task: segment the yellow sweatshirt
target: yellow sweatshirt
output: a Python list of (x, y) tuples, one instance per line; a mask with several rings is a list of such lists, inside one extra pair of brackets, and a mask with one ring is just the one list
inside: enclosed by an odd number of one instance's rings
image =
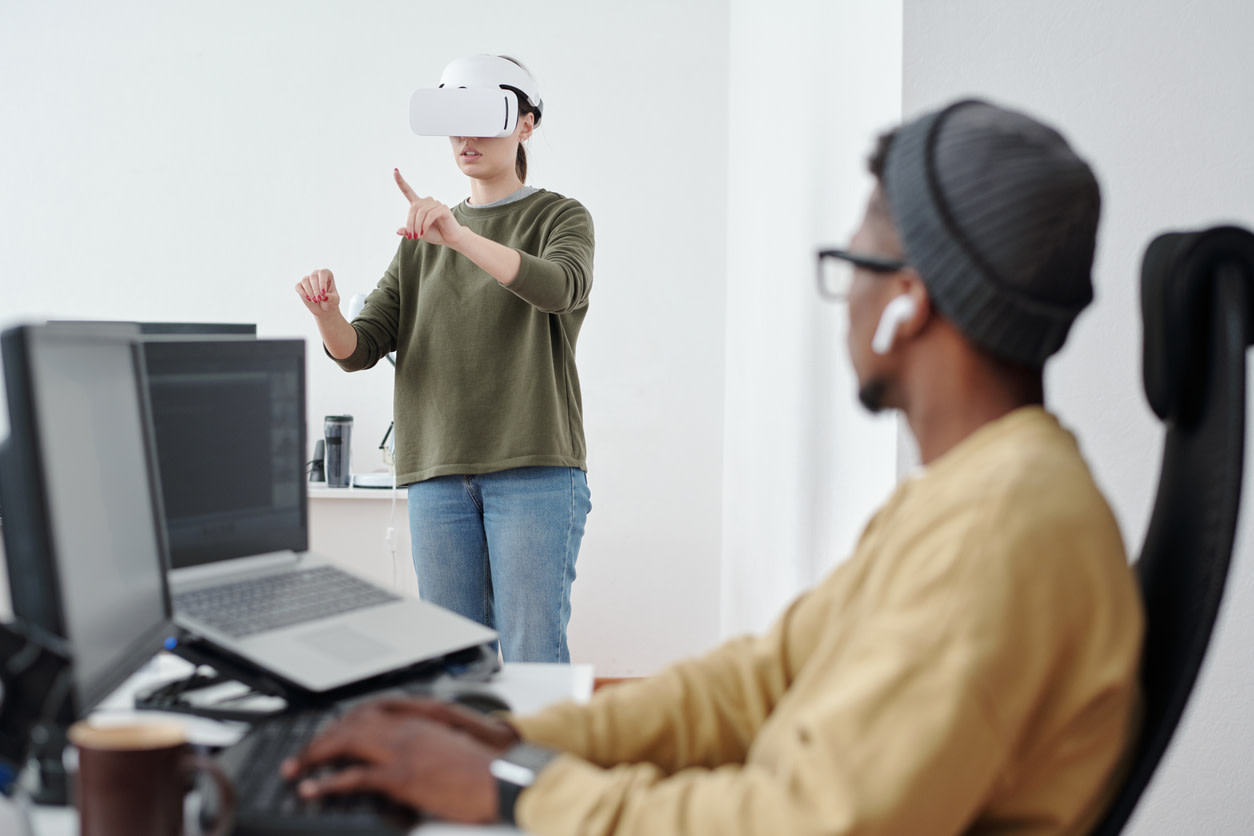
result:
[(1060, 836), (1087, 832), (1112, 796), (1139, 719), (1138, 669), (1143, 630), (1142, 606), (1116, 522), (1069, 433), (1045, 409), (1025, 407), (983, 428), (900, 487), (866, 527), (852, 557), (789, 607), (767, 635), (731, 641), (705, 657), (677, 664), (654, 677), (601, 690), (588, 706), (566, 704), (514, 722), (527, 740), (564, 751), (518, 799), (519, 825), (538, 835), (791, 834)]

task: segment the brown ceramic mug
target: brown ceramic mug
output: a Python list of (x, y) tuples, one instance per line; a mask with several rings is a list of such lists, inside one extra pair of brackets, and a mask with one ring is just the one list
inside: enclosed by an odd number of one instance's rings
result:
[(234, 793), (226, 774), (212, 758), (191, 752), (184, 727), (172, 722), (139, 722), (123, 725), (92, 725), (88, 720), (71, 725), (67, 737), (79, 752), (75, 802), (79, 812), (81, 836), (180, 836), (184, 831), (184, 800), (196, 771), (205, 771), (215, 780), (221, 799), (220, 814), (211, 836), (223, 836), (231, 831), (234, 807)]

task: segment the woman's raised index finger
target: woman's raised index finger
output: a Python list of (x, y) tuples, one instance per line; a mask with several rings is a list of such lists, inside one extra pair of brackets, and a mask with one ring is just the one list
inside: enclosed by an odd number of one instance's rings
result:
[(417, 195), (405, 180), (398, 169), (394, 169), (394, 178), (398, 186), (404, 195), (411, 203), (419, 199)]

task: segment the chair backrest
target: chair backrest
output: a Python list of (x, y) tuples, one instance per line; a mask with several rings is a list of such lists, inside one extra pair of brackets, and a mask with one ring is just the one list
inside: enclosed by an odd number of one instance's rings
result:
[(1226, 584), (1239, 510), (1245, 440), (1246, 350), (1254, 336), (1254, 234), (1237, 227), (1217, 227), (1199, 232), (1161, 234), (1148, 246), (1142, 265), (1142, 310), (1144, 330), (1144, 386), (1152, 409), (1165, 422), (1166, 434), (1156, 499), (1147, 534), (1135, 567), (1146, 607), (1147, 629), (1142, 675), (1145, 697), (1144, 724), (1128, 777), (1093, 836), (1114, 836), (1123, 829), (1173, 736), (1202, 664)]

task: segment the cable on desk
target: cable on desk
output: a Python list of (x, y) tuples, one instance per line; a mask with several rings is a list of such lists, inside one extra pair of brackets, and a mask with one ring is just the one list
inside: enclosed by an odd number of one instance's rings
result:
[(189, 695), (207, 688), (238, 681), (231, 677), (221, 674), (207, 666), (198, 666), (190, 675), (166, 683), (153, 689), (136, 693), (134, 701), (135, 708), (143, 710), (156, 710), (183, 713), (223, 721), (252, 722), (279, 712), (281, 708), (266, 710), (235, 708), (229, 707), (244, 700), (269, 695), (248, 686), (246, 691), (225, 698), (213, 705), (198, 705), (188, 699)]

